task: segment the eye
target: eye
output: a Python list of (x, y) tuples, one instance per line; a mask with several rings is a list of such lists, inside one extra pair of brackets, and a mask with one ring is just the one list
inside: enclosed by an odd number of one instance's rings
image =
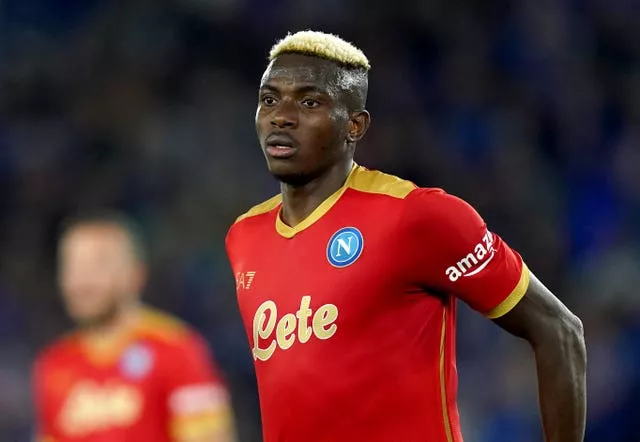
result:
[(309, 98), (305, 98), (302, 102), (303, 106), (307, 108), (314, 108), (320, 105), (320, 104), (317, 100)]
[(261, 99), (262, 104), (266, 106), (271, 106), (275, 105), (277, 101), (275, 97), (268, 95), (264, 96)]

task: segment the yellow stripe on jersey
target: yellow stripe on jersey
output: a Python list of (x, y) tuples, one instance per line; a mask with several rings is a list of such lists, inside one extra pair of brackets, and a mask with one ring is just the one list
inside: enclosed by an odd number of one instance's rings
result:
[(446, 338), (446, 309), (443, 312), (440, 347), (439, 366), (441, 398), (442, 416), (447, 442), (453, 442), (452, 432), (448, 409), (448, 400), (446, 388), (445, 360)]
[(416, 188), (415, 184), (407, 180), (378, 171), (370, 170), (358, 166), (354, 173), (352, 174), (350, 182), (347, 183), (349, 187), (362, 192), (381, 194), (394, 197), (399, 199), (403, 199)]
[[(362, 192), (385, 195), (400, 199), (403, 199), (416, 188), (416, 185), (409, 181), (379, 171), (369, 170), (354, 163), (351, 171), (344, 185), (325, 200), (306, 218), (294, 227), (286, 225), (278, 216), (276, 220), (276, 231), (281, 235), (287, 238), (291, 238), (314, 223), (330, 210), (345, 192), (349, 188)], [(236, 219), (236, 223), (250, 217), (261, 215), (269, 212), (282, 203), (282, 195), (276, 195), (268, 200), (255, 206)]]
[(530, 273), (528, 267), (523, 263), (520, 279), (516, 286), (508, 297), (496, 307), (489, 311), (486, 316), (491, 319), (496, 319), (506, 314), (516, 306), (524, 296), (528, 288), (530, 280)]
[(282, 200), (281, 194), (279, 194), (253, 207), (248, 211), (236, 219), (236, 223), (246, 218), (260, 215), (268, 212), (272, 210), (280, 204)]
[(140, 322), (137, 328), (137, 334), (150, 337), (167, 342), (176, 342), (183, 338), (189, 333), (189, 329), (186, 323), (176, 317), (151, 307), (145, 306), (142, 315)]
[(276, 231), (282, 236), (286, 238), (291, 238), (301, 231), (312, 225), (331, 209), (344, 193), (349, 186), (349, 184), (359, 167), (354, 163), (350, 172), (343, 186), (335, 192), (324, 201), (308, 216), (294, 227), (288, 226), (282, 221), (280, 216), (277, 217), (276, 222)]
[(278, 233), (286, 238), (291, 238), (301, 231), (307, 228), (317, 221), (331, 209), (348, 188), (363, 192), (380, 194), (402, 199), (417, 187), (412, 183), (394, 176), (377, 171), (368, 170), (354, 163), (352, 169), (343, 186), (335, 192), (324, 201), (306, 218), (294, 227), (288, 226), (278, 216), (276, 220), (276, 229)]
[(112, 364), (120, 358), (124, 350), (140, 336), (148, 337), (170, 343), (174, 342), (178, 342), (186, 336), (189, 330), (186, 324), (177, 318), (148, 306), (143, 306), (141, 310), (141, 315), (139, 320), (134, 326), (122, 330), (121, 333), (113, 337), (102, 341), (98, 341), (94, 339), (87, 339), (80, 334), (82, 349), (85, 354), (94, 364), (103, 366)]

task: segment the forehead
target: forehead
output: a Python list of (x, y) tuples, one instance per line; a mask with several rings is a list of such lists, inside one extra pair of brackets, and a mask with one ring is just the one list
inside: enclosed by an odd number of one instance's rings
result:
[(279, 85), (293, 86), (298, 85), (312, 85), (322, 89), (330, 89), (337, 84), (339, 70), (333, 62), (319, 58), (297, 54), (284, 54), (279, 56), (270, 63), (263, 74), (260, 87)]
[(123, 229), (117, 226), (108, 224), (88, 224), (75, 227), (66, 234), (62, 241), (62, 247), (67, 253), (71, 250), (86, 253), (98, 251), (112, 251), (117, 253), (121, 251), (127, 251), (132, 247), (128, 236)]

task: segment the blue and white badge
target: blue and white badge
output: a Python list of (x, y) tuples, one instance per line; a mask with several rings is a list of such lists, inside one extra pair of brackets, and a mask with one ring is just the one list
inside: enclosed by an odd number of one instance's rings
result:
[(153, 355), (150, 349), (146, 345), (140, 344), (134, 344), (125, 350), (125, 351), (120, 362), (120, 368), (123, 375), (133, 380), (139, 380), (145, 377), (151, 370), (153, 366)]
[(355, 262), (360, 256), (363, 250), (364, 241), (361, 232), (354, 227), (345, 227), (333, 234), (328, 243), (327, 250), (327, 258), (331, 265), (340, 268), (348, 266)]

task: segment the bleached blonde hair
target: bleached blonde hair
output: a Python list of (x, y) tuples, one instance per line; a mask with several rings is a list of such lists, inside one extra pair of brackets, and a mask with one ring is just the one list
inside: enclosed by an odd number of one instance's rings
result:
[(307, 30), (305, 31), (300, 31), (294, 34), (289, 34), (274, 45), (270, 51), (269, 57), (270, 62), (281, 54), (292, 53), (313, 56), (326, 59), (351, 68), (359, 68), (368, 71), (371, 67), (369, 61), (362, 51), (354, 45), (335, 35), (316, 31)]

